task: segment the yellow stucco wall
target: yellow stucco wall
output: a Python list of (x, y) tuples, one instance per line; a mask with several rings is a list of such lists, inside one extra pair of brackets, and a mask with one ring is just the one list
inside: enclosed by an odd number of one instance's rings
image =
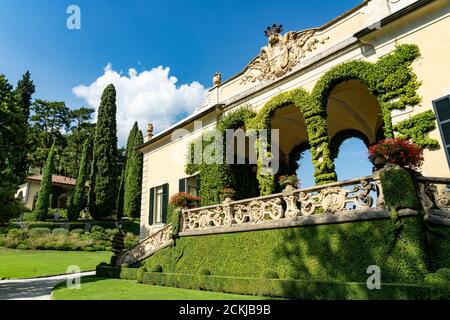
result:
[[(432, 101), (450, 94), (450, 0), (437, 0), (362, 38), (362, 42), (351, 44), (340, 50), (323, 58), (319, 62), (271, 82), (240, 84), (241, 75), (226, 82), (211, 91), (212, 103), (222, 102), (227, 104), (225, 112), (235, 109), (245, 104), (251, 104), (255, 110), (260, 110), (267, 101), (281, 92), (300, 87), (310, 91), (323, 74), (338, 64), (347, 61), (358, 59), (374, 62), (394, 50), (396, 44), (411, 43), (419, 46), (422, 57), (412, 65), (414, 70), (422, 84), (418, 93), (424, 98), (420, 105), (401, 112), (396, 111), (392, 114), (394, 123), (406, 119), (415, 114), (432, 109)], [(175, 142), (171, 142), (170, 135), (143, 149), (144, 157), (143, 188), (141, 220), (141, 237), (145, 237), (150, 230), (148, 223), (148, 189), (168, 182), (170, 195), (178, 192), (178, 180), (184, 177), (185, 155), (188, 144), (202, 133), (213, 127), (218, 115), (213, 111), (209, 115), (202, 118), (203, 128)], [(366, 5), (317, 33), (318, 38), (329, 37), (327, 41), (316, 50), (308, 53), (305, 60), (324, 55), (333, 47), (351, 39), (355, 33), (375, 22), (374, 12), (378, 12), (375, 19), (379, 19), (414, 2), (413, 0), (401, 0), (395, 3), (385, 0), (373, 0)], [(450, 177), (450, 172), (444, 149), (433, 151), (425, 151), (425, 162), (422, 168), (424, 175)], [(430, 135), (442, 144), (442, 139), (437, 128)], [(374, 49), (368, 53), (365, 49), (369, 44)], [(192, 132), (193, 123), (184, 127)], [(339, 131), (339, 123), (333, 130)], [(347, 126), (341, 123), (343, 130)], [(355, 94), (355, 102), (359, 99)]]

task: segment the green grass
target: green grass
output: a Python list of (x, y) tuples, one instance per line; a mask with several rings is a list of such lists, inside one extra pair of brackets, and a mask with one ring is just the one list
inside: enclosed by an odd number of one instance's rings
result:
[(109, 279), (94, 277), (82, 277), (81, 290), (71, 290), (66, 288), (66, 283), (62, 283), (56, 286), (53, 292), (53, 299), (56, 300), (267, 300), (272, 299), (267, 297), (250, 296), (191, 290), (166, 287), (155, 286), (140, 284), (132, 280)]
[(99, 252), (85, 252), (63, 251), (27, 251), (4, 249), (0, 248), (0, 279), (30, 278), (62, 274), (66, 273), (68, 266), (75, 265), (79, 266), (82, 271), (94, 270), (96, 265), (104, 261), (109, 262), (112, 253), (103, 251)]

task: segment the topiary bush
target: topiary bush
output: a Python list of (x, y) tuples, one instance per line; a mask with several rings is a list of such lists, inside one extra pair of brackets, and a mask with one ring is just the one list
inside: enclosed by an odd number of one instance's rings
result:
[(279, 276), (277, 272), (273, 270), (267, 269), (261, 273), (261, 279), (279, 279)]
[(211, 273), (208, 269), (204, 268), (201, 268), (200, 270), (199, 268), (198, 275), (206, 276), (210, 276), (211, 274)]
[(450, 280), (450, 268), (442, 268), (438, 270), (434, 273), (442, 275), (446, 277), (449, 282)]
[(144, 267), (140, 267), (137, 272), (137, 282), (139, 283), (143, 283), (143, 281), (144, 273), (148, 270)]
[(91, 233), (98, 232), (102, 233), (106, 231), (105, 230), (103, 227), (97, 225), (93, 225), (95, 226), (92, 226), (91, 231)]
[(448, 282), (447, 277), (442, 274), (436, 273), (430, 273), (425, 276), (424, 281), (425, 284), (436, 286), (443, 286), (447, 285)]
[(159, 273), (163, 272), (163, 269), (161, 265), (157, 264), (155, 265), (153, 265), (150, 269), (149, 271), (155, 273)]

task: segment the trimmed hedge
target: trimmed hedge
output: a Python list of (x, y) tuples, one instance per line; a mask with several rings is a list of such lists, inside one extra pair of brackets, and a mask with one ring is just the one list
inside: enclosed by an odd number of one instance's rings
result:
[[(440, 299), (449, 297), (449, 289), (438, 286), (433, 286), (405, 284), (383, 284), (381, 290), (368, 290), (366, 283), (348, 282), (321, 282), (294, 280), (283, 280), (210, 276), (160, 273), (147, 273), (143, 274), (142, 282), (146, 284), (182, 288), (196, 290), (203, 290), (228, 293), (300, 299), (328, 300), (339, 299), (349, 300), (354, 299), (362, 300), (371, 299)], [(136, 280), (138, 269), (129, 269), (121, 270), (119, 268), (103, 267), (97, 266), (97, 276)], [(131, 274), (129, 270), (136, 270)]]
[(281, 279), (298, 279), (320, 281), (332, 280), (350, 282), (364, 282), (368, 279), (367, 270), (368, 266), (377, 265), (382, 269), (382, 281), (387, 282), (417, 283), (422, 281), (427, 272), (422, 243), (419, 219), (415, 217), (401, 218), (403, 227), (398, 229), (396, 222), (390, 219), (352, 222), (348, 223), (256, 231), (189, 237), (182, 237), (176, 241), (176, 246), (162, 249), (142, 262), (147, 268), (159, 263), (167, 273), (196, 274), (201, 267), (210, 270), (214, 275), (225, 276), (259, 278), (264, 269), (271, 269), (277, 273)]

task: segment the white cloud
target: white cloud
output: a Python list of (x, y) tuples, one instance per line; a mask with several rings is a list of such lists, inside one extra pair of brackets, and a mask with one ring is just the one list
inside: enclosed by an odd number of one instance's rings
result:
[(163, 130), (177, 121), (184, 114), (191, 114), (201, 103), (207, 91), (201, 84), (195, 81), (189, 84), (177, 85), (178, 79), (170, 74), (170, 68), (161, 66), (140, 73), (132, 68), (128, 70), (128, 75), (124, 75), (120, 72), (115, 71), (110, 63), (104, 69), (104, 74), (88, 85), (83, 84), (73, 88), (73, 92), (76, 96), (85, 100), (89, 105), (97, 110), (100, 103), (102, 93), (105, 87), (111, 83), (115, 86), (117, 93), (117, 123), (119, 146), (124, 145), (134, 122), (138, 121), (139, 127), (145, 135), (148, 122), (154, 123), (155, 133)]

